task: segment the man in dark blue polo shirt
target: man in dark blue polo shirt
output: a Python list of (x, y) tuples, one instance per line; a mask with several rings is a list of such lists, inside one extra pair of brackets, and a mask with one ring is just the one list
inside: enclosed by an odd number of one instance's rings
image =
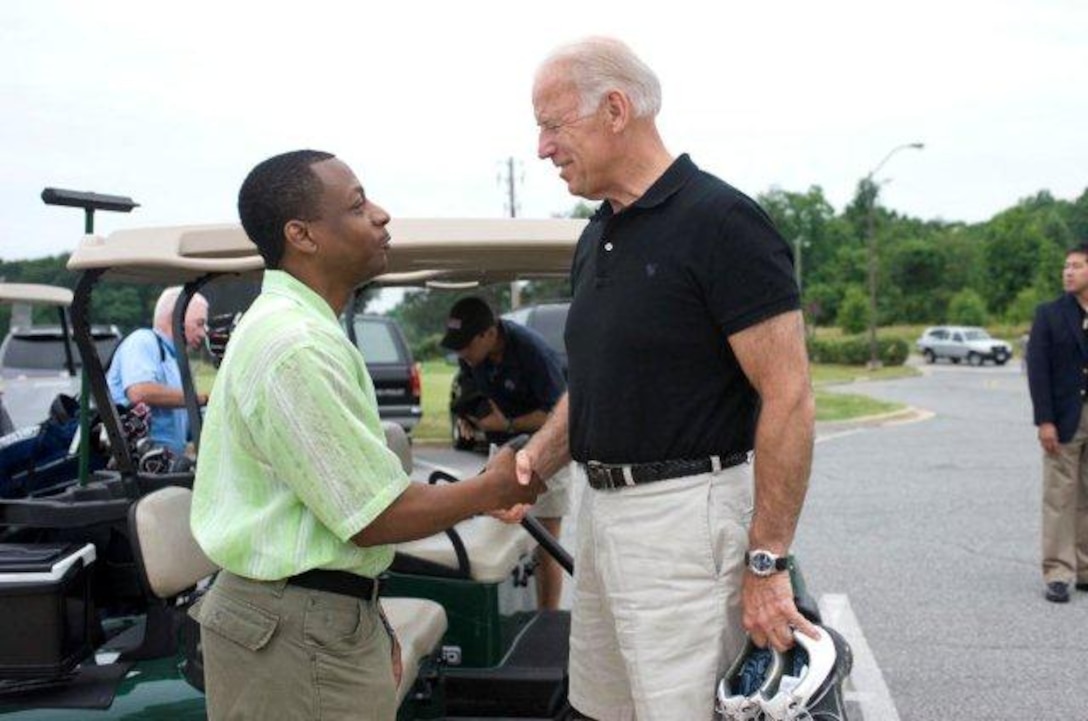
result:
[[(451, 308), (441, 345), (457, 353), (463, 365), (467, 366), (479, 391), (488, 398), (490, 412), (470, 420), (481, 430), (509, 434), (536, 432), (546, 421), (549, 414), (567, 389), (559, 357), (537, 332), (512, 322), (496, 318), (490, 306), (479, 297), (468, 297), (460, 300)], [(541, 495), (532, 509), (533, 514), (555, 538), (559, 539), (562, 517), (569, 512), (569, 474), (564, 466), (548, 479), (548, 491)], [(563, 584), (563, 570), (551, 555), (538, 548), (537, 593), (540, 607), (552, 610), (558, 608)]]
[(551, 160), (573, 196), (604, 201), (579, 240), (572, 267), (572, 302), (566, 328), (570, 388), (545, 425), (517, 456), (519, 481), (544, 476), (573, 457), (589, 485), (580, 499), (570, 654), (570, 702), (579, 712), (597, 719), (675, 721), (713, 718), (716, 680), (743, 646), (745, 629), (756, 644), (783, 650), (794, 645), (794, 630), (817, 638), (819, 633), (795, 608), (786, 561), (806, 492), (812, 456), (814, 407), (791, 251), (758, 205), (731, 186), (699, 169), (685, 154), (675, 158), (665, 147), (655, 123), (662, 96), (657, 77), (627, 46), (608, 38), (593, 38), (555, 50), (538, 69), (533, 88), (539, 158)]

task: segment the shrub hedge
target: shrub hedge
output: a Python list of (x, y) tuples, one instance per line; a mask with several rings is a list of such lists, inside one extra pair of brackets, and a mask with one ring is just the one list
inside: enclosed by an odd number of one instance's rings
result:
[[(868, 335), (856, 335), (836, 338), (810, 338), (808, 342), (808, 350), (811, 362), (848, 365), (867, 365), (870, 354)], [(900, 338), (891, 338), (877, 337), (878, 358), (886, 366), (898, 366), (904, 364), (910, 351), (910, 344)]]

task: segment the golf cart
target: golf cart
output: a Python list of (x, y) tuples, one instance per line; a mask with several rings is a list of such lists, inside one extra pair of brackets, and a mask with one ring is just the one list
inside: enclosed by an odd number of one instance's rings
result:
[[(237, 225), (118, 231), (108, 237), (86, 236), (69, 260), (69, 269), (81, 273), (72, 304), (73, 327), (115, 466), (51, 496), (0, 501), (0, 717), (18, 719), (204, 719), (199, 629), (186, 612), (216, 569), (191, 538), (188, 521), (193, 471), (154, 473), (139, 468), (117, 408), (110, 402), (102, 361), (94, 346), (90, 320), (94, 286), (103, 281), (185, 284), (174, 315), (175, 338), (182, 339), (185, 307), (201, 286), (218, 278), (259, 277), (264, 263)], [(567, 613), (538, 613), (531, 585), (532, 551), (539, 539), (558, 547), (540, 528), (509, 526), (484, 516), (464, 522), (444, 534), (399, 546), (382, 601), (404, 649), (404, 677), (398, 691), (398, 719), (511, 718), (562, 719), (570, 714), (566, 699)], [(565, 273), (582, 223), (563, 220), (403, 220), (389, 225), (393, 240), (385, 284), (451, 287)], [(438, 469), (428, 474), (411, 464), (410, 447), (399, 428), (387, 427), (389, 442), (417, 482), (456, 482), (456, 476)], [(193, 376), (184, 347), (178, 353), (193, 435), (198, 441), (201, 422)]]
[[(0, 283), (0, 304), (11, 305), (11, 324), (0, 346), (0, 498), (22, 497), (53, 492), (77, 479), (82, 460), (90, 469), (105, 466), (105, 456), (100, 453), (81, 456), (77, 451), (78, 439), (90, 425), (89, 412), (81, 404), (86, 395), (81, 387), (82, 358), (73, 342), (68, 310), (74, 296), (68, 288), (40, 284)], [(97, 351), (108, 357), (122, 338), (116, 326), (95, 326), (91, 330)], [(56, 312), (57, 324), (34, 324), (32, 309), (44, 306)]]
[[(81, 359), (72, 342), (68, 312), (74, 294), (69, 289), (50, 285), (23, 283), (0, 283), (0, 304), (12, 306), (12, 321), (0, 347), (0, 377), (2, 384), (0, 402), (10, 419), (11, 427), (0, 429), (0, 435), (41, 422), (46, 418), (50, 403), (57, 394), (62, 393), (75, 397), (80, 393), (79, 372)], [(116, 326), (101, 326), (92, 329), (99, 352), (108, 357), (122, 338)], [(33, 307), (53, 307), (57, 316), (57, 324), (41, 325), (33, 323), (30, 312)]]

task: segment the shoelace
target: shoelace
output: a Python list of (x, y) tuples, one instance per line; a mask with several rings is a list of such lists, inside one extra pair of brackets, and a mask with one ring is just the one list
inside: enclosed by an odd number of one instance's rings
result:
[(719, 697), (715, 708), (722, 721), (761, 721), (765, 718), (759, 702), (755, 699), (739, 695), (724, 697)]
[(800, 700), (790, 693), (779, 693), (770, 699), (763, 700), (761, 704), (762, 718), (768, 721), (846, 721), (836, 713), (826, 712), (819, 712), (814, 715), (807, 709), (800, 706)]

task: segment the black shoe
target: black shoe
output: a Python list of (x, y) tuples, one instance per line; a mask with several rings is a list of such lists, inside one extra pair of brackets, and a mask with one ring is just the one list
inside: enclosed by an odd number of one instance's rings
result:
[(1047, 584), (1045, 594), (1046, 600), (1055, 603), (1066, 603), (1070, 601), (1069, 590), (1069, 584), (1063, 582), (1055, 581)]
[(1081, 591), (1088, 591), (1088, 582), (1077, 582), (1075, 585), (1076, 590)]

